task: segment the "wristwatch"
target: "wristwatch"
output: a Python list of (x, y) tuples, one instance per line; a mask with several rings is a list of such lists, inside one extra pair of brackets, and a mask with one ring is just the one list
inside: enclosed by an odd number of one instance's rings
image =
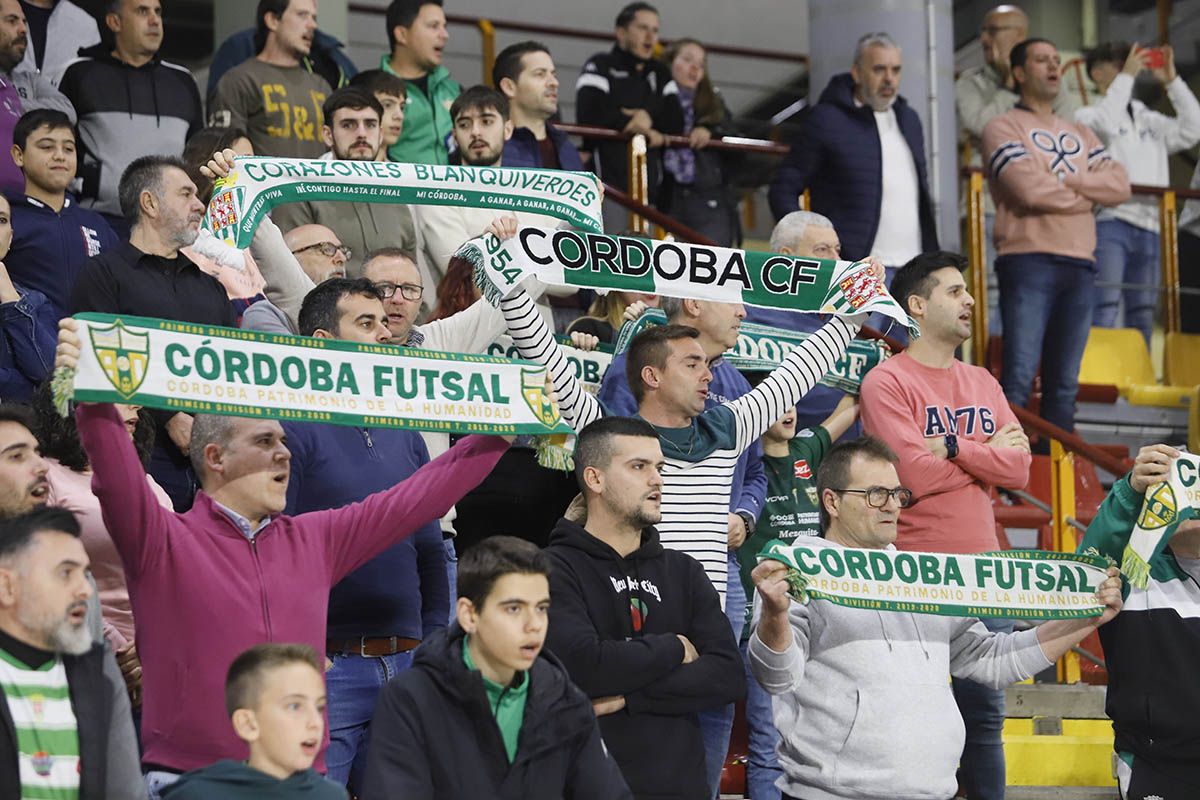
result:
[(735, 513), (742, 518), (745, 524), (747, 538), (754, 532), (756, 525), (756, 520), (748, 511), (740, 510)]
[(956, 434), (946, 434), (944, 437), (944, 442), (947, 453), (947, 458), (953, 460), (959, 453), (959, 449)]

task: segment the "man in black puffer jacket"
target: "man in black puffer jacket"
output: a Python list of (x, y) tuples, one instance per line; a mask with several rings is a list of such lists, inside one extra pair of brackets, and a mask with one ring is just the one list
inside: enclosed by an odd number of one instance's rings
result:
[(391, 681), (380, 695), (374, 716), (365, 784), (359, 791), (360, 799), (457, 800), (464, 797), (500, 800), (627, 800), (633, 796), (603, 744), (591, 703), (570, 681), (559, 660), (541, 650), (547, 628), (549, 560), (533, 544), (508, 536), (487, 538), (464, 553), (458, 564), (457, 622), (430, 637), (416, 650), (412, 667)]

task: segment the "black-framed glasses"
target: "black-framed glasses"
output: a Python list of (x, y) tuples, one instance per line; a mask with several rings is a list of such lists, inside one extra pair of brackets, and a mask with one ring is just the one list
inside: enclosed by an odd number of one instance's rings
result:
[(394, 296), (398, 290), (405, 300), (412, 301), (416, 301), (422, 299), (423, 295), (423, 286), (416, 284), (397, 284), (393, 282), (384, 281), (382, 282), (375, 282), (374, 285), (384, 299), (388, 299)]
[(892, 489), (880, 486), (873, 486), (862, 490), (850, 489), (832, 489), (832, 491), (842, 493), (863, 494), (868, 505), (873, 508), (881, 509), (885, 507), (889, 498), (894, 498), (900, 508), (907, 508), (912, 502), (912, 491), (904, 487), (899, 487)]
[(340, 252), (347, 261), (351, 259), (352, 255), (352, 248), (346, 245), (336, 244), (332, 242), (324, 241), (303, 247), (292, 251), (293, 255), (315, 249), (318, 249), (321, 254), (328, 258), (333, 258), (336, 253)]

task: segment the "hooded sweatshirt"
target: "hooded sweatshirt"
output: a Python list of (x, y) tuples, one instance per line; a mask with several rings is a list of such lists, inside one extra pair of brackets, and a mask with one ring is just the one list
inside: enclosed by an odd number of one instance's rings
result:
[[(698, 798), (707, 794), (703, 741), (696, 712), (720, 707), (745, 696), (745, 680), (738, 649), (716, 593), (699, 562), (683, 552), (664, 549), (653, 526), (644, 529), (640, 547), (623, 559), (614, 549), (573, 522), (562, 518), (552, 533), (546, 552), (552, 560), (550, 624), (547, 645), (563, 662), (572, 680), (591, 698), (624, 695), (626, 708), (598, 719), (605, 742), (637, 798)], [(680, 633), (691, 641), (701, 658), (684, 665)]]
[(203, 126), (204, 120), (198, 88), (190, 72), (183, 67), (160, 59), (157, 55), (141, 67), (130, 66), (113, 56), (111, 47), (101, 44), (80, 52), (80, 58), (67, 65), (58, 88), (73, 104), (78, 115), (80, 156), (79, 174), (83, 181), (82, 201), (85, 206), (116, 217), (121, 215), (117, 188), (124, 169), (138, 157), (153, 154), (179, 155), (189, 137)]
[[(784, 793), (812, 800), (852, 800), (887, 797), (893, 800), (944, 800), (956, 792), (955, 772), (965, 741), (964, 725), (951, 689), (950, 677), (965, 678), (997, 689), (1028, 677), (1051, 665), (1038, 644), (1036, 630), (994, 635), (978, 619), (849, 608), (819, 599), (802, 604), (793, 600), (788, 611), (794, 639), (782, 654), (768, 648), (754, 631), (749, 642), (749, 663), (754, 676), (773, 699), (774, 724), (782, 734), (778, 753)], [(841, 547), (835, 542), (815, 538), (805, 542), (812, 547)]]
[[(461, 85), (450, 77), (449, 70), (440, 64), (427, 74), (424, 92), (416, 81), (406, 79), (407, 93), (402, 132), (399, 140), (388, 148), (388, 158), (395, 162), (448, 165), (453, 123), (448, 110), (462, 90)], [(390, 63), (390, 54), (383, 54), (379, 68), (390, 74), (396, 75)]]
[(455, 623), (427, 639), (415, 653), (413, 665), (385, 686), (377, 702), (365, 779), (360, 800), (460, 800), (468, 798), (483, 800), (627, 800), (633, 797), (603, 744), (589, 700), (571, 683), (561, 663), (544, 649), (525, 676), (526, 700), (515, 753), (510, 761), (481, 673), (468, 668), (463, 659), (464, 631)]
[(345, 788), (327, 780), (311, 768), (293, 774), (285, 779), (279, 779), (237, 761), (222, 760), (210, 766), (183, 775), (177, 782), (161, 789), (162, 796), (171, 800), (288, 800), (294, 798), (305, 800), (345, 800), (347, 793)]

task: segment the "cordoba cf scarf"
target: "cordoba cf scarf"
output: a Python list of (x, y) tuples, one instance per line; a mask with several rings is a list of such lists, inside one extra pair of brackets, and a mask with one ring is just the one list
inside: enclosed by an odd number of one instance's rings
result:
[(466, 242), (455, 254), (473, 263), (480, 292), (496, 306), (530, 275), (549, 285), (589, 288), (603, 293), (616, 290), (792, 310), (828, 313), (843, 316), (876, 311), (906, 326), (915, 337), (919, 330), (863, 262), (831, 261), (725, 248), (562, 230), (522, 227), (516, 236), (503, 242), (491, 234)]

